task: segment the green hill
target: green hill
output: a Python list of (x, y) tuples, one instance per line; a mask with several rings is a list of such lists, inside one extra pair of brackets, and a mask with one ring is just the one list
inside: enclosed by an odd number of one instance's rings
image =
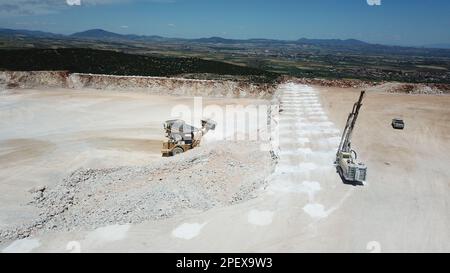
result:
[(160, 76), (167, 77), (188, 74), (212, 74), (226, 76), (233, 76), (242, 77), (257, 82), (271, 82), (278, 78), (278, 74), (254, 68), (230, 64), (222, 62), (205, 60), (193, 58), (158, 57), (129, 54), (113, 51), (86, 49), (79, 49), (66, 48), (62, 49), (0, 49), (0, 70), (21, 71), (41, 71), (45, 70), (50, 71), (65, 70), (75, 73), (85, 73), (114, 75), (137, 76)]

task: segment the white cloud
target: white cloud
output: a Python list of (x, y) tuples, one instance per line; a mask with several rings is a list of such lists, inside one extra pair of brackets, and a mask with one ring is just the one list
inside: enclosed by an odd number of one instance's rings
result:
[(101, 5), (117, 3), (124, 3), (134, 1), (132, 0), (13, 0), (15, 1), (7, 0), (0, 0), (0, 15), (3, 16), (28, 15), (39, 15), (52, 13), (56, 12), (76, 6), (85, 5)]
[[(138, 0), (13, 0), (15, 1), (7, 0), (0, 0), (0, 16), (32, 15), (39, 15), (53, 13), (76, 6), (103, 5), (109, 4), (126, 3), (133, 2)], [(173, 3), (177, 0), (139, 0), (142, 1), (153, 3)]]
[(380, 6), (381, 4), (381, 0), (366, 0), (368, 5), (373, 6)]
[(0, 0), (0, 15), (26, 15), (41, 14), (45, 14), (49, 13), (53, 9), (59, 9), (67, 5), (65, 1), (55, 0), (45, 0), (41, 1), (31, 0), (17, 0), (13, 1), (5, 0)]
[(70, 6), (76, 6), (74, 5), (79, 6), (81, 5), (81, 0), (66, 0), (66, 3)]

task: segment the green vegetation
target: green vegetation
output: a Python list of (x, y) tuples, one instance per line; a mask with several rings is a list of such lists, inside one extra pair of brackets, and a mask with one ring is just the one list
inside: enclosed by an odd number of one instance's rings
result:
[(113, 51), (86, 49), (75, 49), (70, 48), (66, 49), (0, 49), (0, 70), (27, 71), (39, 71), (48, 70), (52, 71), (61, 70), (66, 70), (71, 72), (82, 73), (117, 75), (134, 76), (163, 76), (167, 77), (188, 74), (210, 74), (228, 76), (235, 76), (256, 82), (273, 82), (278, 78), (278, 74), (254, 68), (230, 64), (222, 62), (193, 58), (158, 57), (129, 54)]

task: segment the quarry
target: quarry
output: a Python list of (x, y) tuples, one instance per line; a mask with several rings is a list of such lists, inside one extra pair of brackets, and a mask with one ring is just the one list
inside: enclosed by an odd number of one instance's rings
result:
[[(315, 252), (450, 252), (450, 172), (448, 168), (450, 144), (450, 97), (443, 88), (399, 83), (373, 83), (288, 79), (272, 84), (224, 80), (201, 80), (177, 78), (118, 76), (43, 71), (39, 72), (0, 72), (0, 252)], [(177, 118), (183, 110), (194, 113), (191, 123), (199, 128), (202, 117), (217, 120), (217, 130), (205, 135), (201, 146), (174, 157), (162, 158), (161, 151), (164, 135), (163, 122)], [(353, 146), (357, 148), (359, 157), (368, 167), (367, 180), (363, 185), (349, 185), (338, 175), (334, 162), (347, 117), (362, 90), (367, 93), (353, 136)], [(390, 123), (394, 117), (406, 120), (405, 130), (393, 130)], [(195, 107), (200, 99), (202, 112), (195, 117)], [(231, 109), (244, 109), (244, 116), (238, 117)]]

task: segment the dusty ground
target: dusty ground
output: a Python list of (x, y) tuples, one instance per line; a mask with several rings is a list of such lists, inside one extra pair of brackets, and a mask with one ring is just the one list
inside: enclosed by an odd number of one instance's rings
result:
[[(45, 190), (37, 189), (33, 194), (34, 200), (31, 205), (37, 206), (40, 211), (39, 217), (32, 219), (17, 227), (13, 227), (0, 232), (1, 239), (10, 240), (38, 235), (48, 232), (93, 229), (116, 224), (137, 224), (146, 221), (170, 218), (188, 212), (202, 212), (213, 208), (236, 204), (255, 198), (261, 188), (267, 185), (267, 178), (273, 170), (274, 162), (269, 152), (261, 151), (259, 143), (246, 141), (235, 142), (210, 143), (207, 147), (201, 147), (185, 154), (173, 158), (163, 159), (159, 162), (138, 167), (121, 167), (110, 169), (82, 169), (75, 172), (54, 187)], [(262, 171), (260, 166), (266, 166)]]
[[(326, 248), (332, 250), (349, 249), (362, 238), (379, 242), (384, 251), (439, 251), (448, 252), (450, 248), (450, 202), (450, 171), (448, 167), (450, 157), (450, 96), (437, 96), (392, 94), (368, 92), (354, 135), (353, 145), (359, 153), (360, 159), (368, 165), (369, 178), (366, 187), (356, 189), (357, 193), (353, 193), (333, 216), (321, 225), (318, 232), (322, 237), (322, 242), (328, 242), (330, 246)], [(322, 104), (331, 120), (339, 128), (343, 128), (349, 111), (356, 100), (360, 90), (350, 89), (316, 88), (319, 92)], [(391, 120), (396, 117), (405, 119), (406, 127), (404, 131), (392, 130)], [(323, 249), (315, 245), (313, 249)]]
[[(101, 169), (125, 166), (141, 166), (162, 160), (160, 151), (164, 137), (162, 125), (165, 120), (171, 118), (172, 108), (176, 105), (185, 105), (193, 108), (193, 97), (181, 97), (157, 96), (135, 93), (102, 92), (98, 90), (46, 89), (21, 89), (1, 92), (0, 99), (0, 176), (1, 186), (0, 204), (1, 208), (0, 219), (0, 230), (14, 226), (29, 223), (31, 219), (37, 219), (42, 211), (29, 203), (33, 200), (35, 194), (29, 191), (34, 188), (44, 186), (51, 188), (75, 171), (81, 168)], [(266, 103), (260, 100), (240, 99), (211, 99), (203, 99), (204, 106), (213, 105), (223, 106), (237, 104), (241, 105)], [(213, 132), (205, 139), (205, 143), (214, 141), (221, 128), (217, 132)]]
[[(291, 84), (280, 86), (279, 91), (284, 110), (281, 114), (279, 122), (279, 163), (273, 174), (267, 177), (266, 187), (253, 199), (233, 205), (217, 207), (204, 212), (190, 211), (167, 219), (145, 221), (140, 224), (113, 224), (99, 228), (64, 232), (53, 232), (3, 244), (3, 251), (70, 252), (118, 252), (122, 251), (155, 252), (262, 252), (308, 252), (312, 251), (353, 252), (450, 252), (450, 203), (450, 172), (448, 168), (450, 144), (450, 96), (392, 94), (368, 92), (354, 136), (353, 146), (359, 153), (360, 159), (368, 165), (368, 180), (365, 186), (355, 187), (342, 183), (333, 166), (334, 155), (340, 135), (348, 114), (359, 93), (358, 89), (346, 89), (311, 87)], [(407, 128), (403, 131), (394, 131), (390, 126), (391, 119), (397, 117), (405, 118)]]

